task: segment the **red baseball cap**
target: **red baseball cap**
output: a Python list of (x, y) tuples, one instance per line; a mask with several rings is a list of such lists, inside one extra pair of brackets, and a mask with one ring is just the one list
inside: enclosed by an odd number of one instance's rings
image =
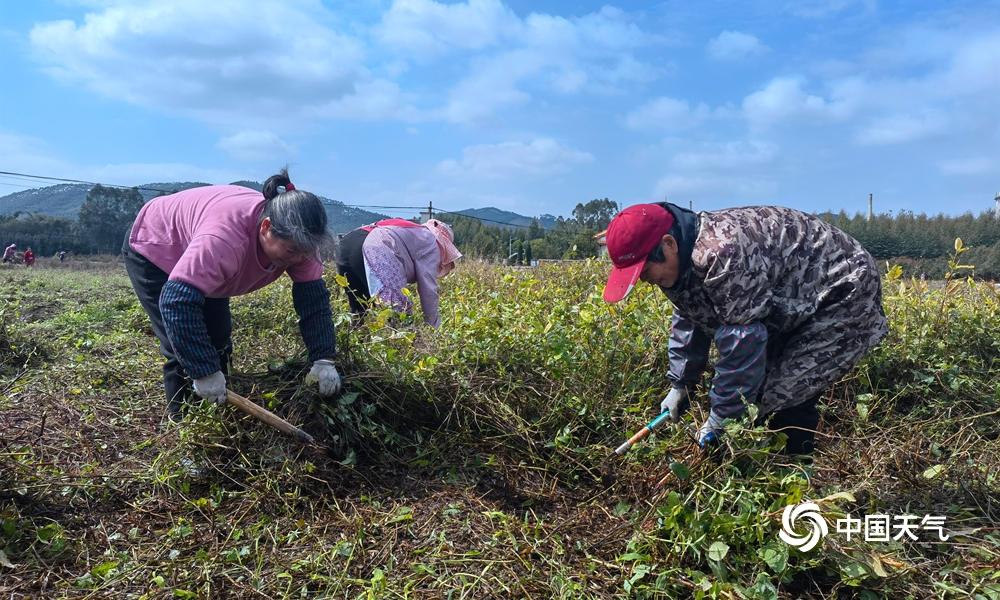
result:
[(607, 230), (606, 239), (607, 249), (613, 265), (603, 295), (606, 302), (615, 303), (625, 298), (634, 286), (645, 266), (648, 256), (672, 227), (674, 220), (673, 215), (663, 207), (657, 204), (639, 204), (625, 208), (612, 219)]

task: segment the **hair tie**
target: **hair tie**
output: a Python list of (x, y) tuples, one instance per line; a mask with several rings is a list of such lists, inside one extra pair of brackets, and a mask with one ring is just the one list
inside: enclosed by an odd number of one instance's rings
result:
[(289, 182), (284, 185), (286, 192), (291, 191), (295, 191), (295, 186), (290, 182)]

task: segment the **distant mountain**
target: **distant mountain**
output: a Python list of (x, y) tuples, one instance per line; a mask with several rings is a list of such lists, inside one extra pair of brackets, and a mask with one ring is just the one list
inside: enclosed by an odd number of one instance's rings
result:
[[(457, 211), (460, 214), (481, 220), (487, 225), (501, 227), (505, 225), (520, 226), (526, 227), (531, 225), (533, 217), (524, 216), (520, 214), (491, 207), (468, 209)], [(538, 217), (542, 227), (547, 230), (553, 228), (556, 223), (556, 217), (549, 214), (545, 214)]]
[[(0, 214), (22, 212), (65, 217), (75, 219), (83, 202), (92, 186), (88, 184), (61, 184), (46, 187), (26, 190), (0, 197)], [(344, 233), (360, 226), (385, 218), (385, 215), (345, 206), (340, 202), (320, 196), (326, 208), (330, 229), (336, 233)], [(162, 183), (145, 184), (138, 186), (145, 199), (149, 200), (160, 193), (171, 193), (210, 184), (195, 182), (178, 182)], [(251, 181), (240, 181), (233, 184), (261, 191), (262, 184)]]
[[(0, 197), (0, 214), (19, 212), (34, 213), (71, 218), (75, 219), (88, 192), (94, 186), (87, 184), (60, 184), (51, 186), (26, 190)], [(171, 193), (209, 184), (197, 182), (174, 182), (172, 183), (151, 183), (140, 186), (140, 192), (146, 200), (163, 193)]]
[(0, 198), (0, 214), (8, 214), (18, 212), (38, 213), (56, 216), (75, 218), (82, 202), (91, 186), (80, 184), (60, 184), (43, 188), (30, 189), (13, 193)]

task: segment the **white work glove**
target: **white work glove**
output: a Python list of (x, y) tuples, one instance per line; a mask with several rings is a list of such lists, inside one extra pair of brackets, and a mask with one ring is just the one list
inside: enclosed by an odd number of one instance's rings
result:
[(324, 397), (332, 396), (338, 393), (341, 388), (341, 378), (332, 360), (321, 359), (314, 362), (312, 367), (306, 378), (306, 384), (318, 383), (319, 394)]
[(217, 371), (209, 375), (194, 380), (193, 384), (194, 390), (201, 398), (213, 401), (219, 404), (225, 403), (227, 399), (226, 380), (225, 376), (221, 371)]
[(700, 429), (698, 435), (698, 443), (703, 449), (710, 445), (714, 445), (718, 443), (721, 436), (724, 431), (723, 420), (725, 420), (717, 415), (711, 410), (709, 416)]
[(669, 411), (669, 421), (677, 422), (688, 408), (690, 403), (687, 388), (683, 387), (673, 387), (668, 394), (662, 401), (660, 405), (660, 410), (661, 414), (666, 411)]

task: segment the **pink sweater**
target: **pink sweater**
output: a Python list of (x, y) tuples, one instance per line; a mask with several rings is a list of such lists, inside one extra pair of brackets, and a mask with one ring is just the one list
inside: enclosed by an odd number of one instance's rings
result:
[[(285, 271), (272, 265), (260, 247), (258, 240), (258, 220), (265, 202), (261, 193), (239, 186), (226, 185), (200, 187), (153, 199), (142, 207), (137, 216), (129, 238), (131, 247), (169, 275), (169, 279), (188, 283), (210, 298), (223, 298), (245, 294), (265, 286), (277, 279)], [(294, 282), (306, 282), (320, 279), (323, 268), (317, 257), (286, 270)]]

